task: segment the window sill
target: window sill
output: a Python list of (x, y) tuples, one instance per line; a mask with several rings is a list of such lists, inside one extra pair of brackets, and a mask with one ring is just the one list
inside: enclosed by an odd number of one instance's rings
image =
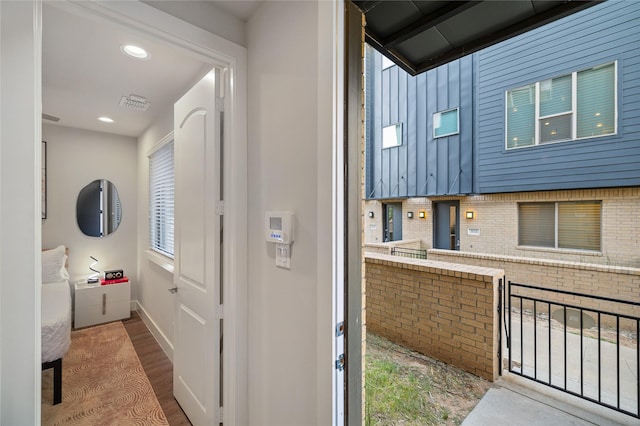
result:
[(536, 251), (553, 253), (562, 254), (570, 254), (584, 256), (602, 257), (603, 255), (601, 251), (595, 251), (572, 249), (559, 249), (547, 247), (527, 246), (517, 246), (516, 249), (519, 250)]
[(145, 251), (147, 259), (152, 262), (159, 266), (173, 275), (174, 269), (173, 259), (160, 254), (150, 249)]

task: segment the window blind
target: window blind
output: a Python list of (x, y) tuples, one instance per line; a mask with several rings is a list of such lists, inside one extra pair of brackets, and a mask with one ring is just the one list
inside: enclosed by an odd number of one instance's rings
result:
[(600, 250), (601, 226), (601, 202), (564, 202), (558, 204), (558, 247), (570, 249)]
[(439, 112), (434, 114), (434, 137), (436, 138), (455, 134), (459, 133), (459, 129), (458, 108), (447, 111)]
[(383, 139), (382, 148), (388, 148), (402, 145), (402, 123), (397, 123), (383, 128)]
[(518, 205), (519, 219), (518, 229), (519, 233), (519, 245), (542, 247), (599, 251), (601, 246), (601, 201), (578, 201), (571, 202), (522, 203)]
[(529, 146), (535, 144), (535, 86), (531, 85), (526, 87), (508, 92), (507, 99), (507, 148), (514, 148), (522, 146)]
[(554, 203), (524, 203), (518, 205), (519, 211), (519, 245), (543, 247), (555, 247), (555, 207)]
[(149, 194), (150, 204), (149, 209), (150, 215), (149, 219), (150, 225), (150, 248), (162, 254), (174, 258), (174, 252), (174, 143), (170, 142), (151, 154), (149, 157)]
[(588, 137), (615, 133), (615, 64), (612, 63), (577, 73), (577, 137)]
[[(616, 133), (616, 63), (614, 62), (555, 78), (541, 81), (535, 84), (507, 91), (506, 96), (506, 145), (507, 149), (614, 134)], [(534, 124), (537, 118), (537, 133)]]

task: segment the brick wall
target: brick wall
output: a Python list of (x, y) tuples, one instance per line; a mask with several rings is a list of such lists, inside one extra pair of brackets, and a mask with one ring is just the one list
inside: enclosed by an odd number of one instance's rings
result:
[[(432, 248), (433, 228), (432, 203), (441, 200), (460, 200), (460, 250), (466, 252), (583, 263), (633, 267), (640, 268), (640, 222), (637, 218), (637, 212), (640, 205), (640, 188), (636, 187), (581, 190), (551, 191), (448, 197), (413, 198), (403, 200), (403, 239), (422, 239), (423, 248)], [(559, 250), (518, 246), (518, 202), (584, 201), (585, 200), (602, 201), (601, 234), (601, 250), (597, 252), (574, 250)], [(365, 217), (364, 230), (365, 244), (382, 242), (382, 201), (370, 200), (365, 202), (365, 211), (375, 211), (374, 218)], [(416, 213), (423, 209), (426, 213), (425, 219), (418, 219)], [(474, 212), (474, 219), (466, 219), (465, 214), (469, 210)], [(414, 212), (414, 219), (409, 219), (406, 214), (409, 210)], [(475, 235), (469, 235), (469, 229), (476, 230)]]
[[(422, 241), (421, 246), (416, 248), (424, 248), (431, 247), (432, 234), (431, 209), (431, 201), (426, 198), (409, 198), (402, 201), (402, 214), (403, 240), (418, 240)], [(364, 226), (364, 240), (366, 244), (371, 244), (382, 243), (384, 226), (383, 221), (382, 202), (369, 200), (364, 202), (365, 221)], [(425, 212), (425, 218), (419, 218), (419, 211)], [(407, 216), (408, 211), (413, 213), (413, 218), (409, 219)], [(369, 217), (369, 212), (373, 212), (374, 218)]]
[(492, 381), (498, 378), (499, 364), (497, 357), (499, 332), (497, 306), (499, 300), (498, 283), (504, 274), (504, 270), (398, 257), (374, 253), (366, 253), (365, 260), (367, 330), (424, 354), (441, 360)]
[[(428, 252), (428, 259), (437, 261), (450, 262), (494, 268), (502, 268), (505, 272), (507, 280), (523, 284), (528, 284), (553, 289), (557, 289), (633, 302), (640, 303), (640, 269), (636, 268), (540, 259), (510, 256), (486, 255), (474, 253), (431, 249)], [(640, 316), (640, 308), (603, 301), (596, 302), (586, 299), (576, 299), (571, 297), (555, 296), (548, 293), (544, 296), (560, 302), (569, 302), (583, 307), (636, 316)]]

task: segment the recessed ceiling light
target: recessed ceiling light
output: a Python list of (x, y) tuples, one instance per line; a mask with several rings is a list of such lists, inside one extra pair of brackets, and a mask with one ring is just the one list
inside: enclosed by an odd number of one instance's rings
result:
[(150, 57), (149, 53), (144, 49), (138, 46), (134, 45), (121, 45), (121, 51), (129, 56), (138, 59), (149, 59)]
[(98, 120), (105, 123), (113, 123), (114, 121), (114, 120), (108, 117), (102, 116), (104, 117), (99, 117)]

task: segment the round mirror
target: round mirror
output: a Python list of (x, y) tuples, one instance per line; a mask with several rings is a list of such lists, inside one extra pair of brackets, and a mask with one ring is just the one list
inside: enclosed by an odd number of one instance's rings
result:
[(118, 227), (120, 223), (122, 214), (121, 205), (118, 192), (114, 184), (107, 180), (103, 179), (91, 182), (81, 190), (78, 196), (76, 210), (76, 215), (78, 226), (85, 235), (95, 237), (103, 237), (115, 231)]

